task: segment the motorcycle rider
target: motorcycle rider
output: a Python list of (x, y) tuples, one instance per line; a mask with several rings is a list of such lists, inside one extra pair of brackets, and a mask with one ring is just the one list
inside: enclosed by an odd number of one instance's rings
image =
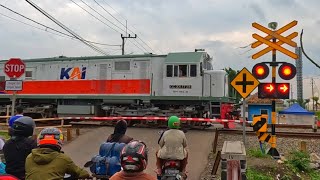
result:
[(169, 130), (166, 130), (161, 136), (158, 142), (160, 146), (160, 148), (156, 153), (157, 160), (156, 165), (157, 167), (156, 172), (158, 176), (162, 174), (162, 168), (163, 160), (180, 160), (181, 164), (181, 172), (185, 173), (186, 172), (186, 168), (188, 156), (188, 153), (186, 148), (187, 146), (187, 140), (185, 135), (183, 131), (179, 130), (180, 126), (180, 119), (176, 116), (171, 116), (168, 120), (168, 124)]
[(114, 129), (114, 133), (109, 136), (107, 140), (107, 142), (115, 142), (128, 144), (132, 139), (133, 141), (133, 138), (126, 135), (125, 135), (127, 128), (127, 122), (124, 120), (119, 120), (116, 125)]
[(6, 168), (5, 169), (6, 173), (13, 175), (22, 180), (24, 180), (25, 176), (25, 163), (27, 156), (31, 153), (32, 149), (36, 148), (38, 146), (37, 145), (36, 141), (32, 138), (29, 137), (33, 135), (33, 134), (35, 126), (35, 123), (32, 118), (27, 116), (23, 116), (14, 121), (12, 128), (10, 127), (11, 134), (11, 138), (4, 144), (3, 148), (3, 152), (6, 164)]
[(156, 177), (154, 177), (144, 172), (142, 172), (146, 169), (148, 161), (148, 152), (147, 147), (145, 143), (141, 141), (134, 140), (129, 143), (122, 149), (120, 158), (121, 160), (121, 165), (123, 169), (122, 171), (118, 172), (111, 177), (110, 176), (110, 180), (156, 180)]
[(38, 148), (32, 150), (31, 154), (28, 155), (25, 166), (26, 172), (26, 180), (30, 179), (31, 180), (57, 179), (64, 179), (65, 174), (69, 174), (75, 178), (90, 178), (89, 173), (85, 170), (75, 165), (71, 158), (66, 155), (61, 151), (63, 139), (63, 135), (60, 129), (54, 128), (44, 128), (40, 133), (38, 137)]

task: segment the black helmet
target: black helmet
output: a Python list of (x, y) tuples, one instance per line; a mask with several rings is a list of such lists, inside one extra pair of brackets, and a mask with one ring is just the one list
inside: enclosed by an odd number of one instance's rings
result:
[(122, 149), (120, 158), (121, 162), (121, 165), (124, 171), (129, 172), (140, 172), (144, 170), (146, 168), (148, 160), (148, 151), (145, 143), (141, 141), (135, 140), (134, 140), (130, 142)]
[(33, 135), (34, 129), (36, 126), (34, 121), (31, 117), (25, 116), (23, 116), (14, 121), (12, 129), (11, 129), (13, 137), (14, 136), (21, 136), (28, 137)]

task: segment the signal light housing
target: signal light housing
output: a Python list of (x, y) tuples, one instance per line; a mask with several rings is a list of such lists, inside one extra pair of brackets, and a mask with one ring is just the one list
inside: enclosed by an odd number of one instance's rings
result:
[(258, 86), (258, 98), (262, 98), (279, 99), (289, 99), (290, 85), (290, 83), (260, 83)]
[(296, 73), (296, 67), (292, 64), (288, 63), (284, 63), (279, 67), (278, 72), (280, 77), (285, 80), (289, 80), (295, 77)]
[(264, 63), (259, 63), (255, 65), (252, 69), (252, 73), (255, 78), (260, 79), (266, 79), (264, 78), (268, 77), (269, 73), (269, 69), (267, 65)]

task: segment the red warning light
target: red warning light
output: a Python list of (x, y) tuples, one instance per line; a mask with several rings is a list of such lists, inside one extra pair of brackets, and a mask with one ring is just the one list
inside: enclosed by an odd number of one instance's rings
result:
[(288, 63), (284, 63), (279, 67), (278, 72), (280, 77), (285, 80), (289, 80), (295, 77), (296, 73), (296, 67), (292, 64)]
[(252, 72), (253, 76), (258, 79), (266, 79), (264, 78), (268, 77), (269, 73), (269, 69), (267, 65), (263, 63), (259, 63), (257, 64), (253, 67)]

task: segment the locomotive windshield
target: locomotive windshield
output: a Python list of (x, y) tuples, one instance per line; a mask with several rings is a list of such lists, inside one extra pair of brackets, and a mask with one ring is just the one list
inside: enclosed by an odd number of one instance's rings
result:
[(167, 65), (166, 68), (166, 73), (167, 77), (196, 77), (197, 75), (197, 65), (195, 64), (182, 64), (180, 65)]

